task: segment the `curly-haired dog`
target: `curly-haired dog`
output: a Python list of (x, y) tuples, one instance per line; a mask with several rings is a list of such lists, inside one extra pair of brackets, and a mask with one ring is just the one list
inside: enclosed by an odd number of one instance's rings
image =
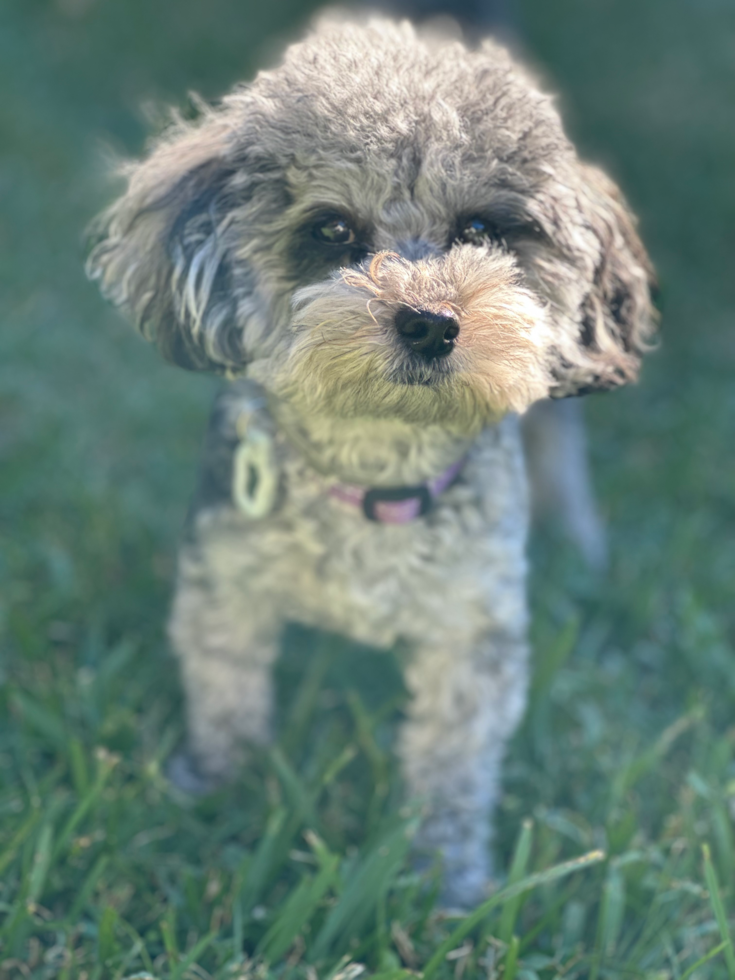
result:
[(88, 267), (106, 294), (170, 360), (191, 369), (218, 371), (233, 379), (217, 402), (206, 446), (204, 474), (182, 553), (171, 631), (188, 695), (190, 754), (200, 774), (215, 779), (231, 772), (241, 742), (266, 743), (270, 737), (271, 672), (284, 620), (301, 621), (383, 647), (403, 640), (411, 651), (406, 677), (412, 697), (397, 745), (409, 794), (428, 801), (419, 847), (443, 855), (447, 901), (468, 904), (482, 896), (488, 874), (487, 843), (504, 747), (523, 711), (528, 671), (525, 543), (528, 506), (518, 416), (536, 401), (617, 387), (635, 378), (651, 322), (648, 262), (620, 193), (600, 171), (580, 163), (552, 103), (502, 49), (489, 40), (474, 50), (384, 19), (352, 24), (332, 17), (287, 51), (279, 68), (263, 72), (193, 123), (181, 121), (155, 143), (147, 159), (129, 167), (127, 191), (108, 213)]

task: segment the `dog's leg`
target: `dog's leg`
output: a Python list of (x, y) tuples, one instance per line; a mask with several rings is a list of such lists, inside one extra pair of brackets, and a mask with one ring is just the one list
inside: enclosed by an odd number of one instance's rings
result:
[(582, 408), (578, 400), (540, 401), (523, 417), (523, 438), (532, 493), (533, 510), (535, 518), (557, 517), (561, 520), (565, 533), (575, 544), (590, 567), (597, 569), (605, 568), (607, 553), (606, 531), (597, 508), (589, 467)]
[(441, 853), (444, 867), (443, 903), (447, 906), (469, 907), (486, 897), (491, 870), (488, 850), (491, 815), (496, 801), (502, 759), (506, 742), (522, 716), (527, 680), (527, 647), (524, 638), (490, 634), (474, 644), (461, 645), (451, 641), (418, 649), (407, 670), (406, 681), (413, 698), (399, 740), (399, 750), (410, 795), (427, 801), (428, 815), (420, 831), (417, 847), (420, 854)]
[(206, 792), (229, 777), (240, 762), (243, 744), (265, 745), (270, 741), (273, 694), (271, 668), (278, 651), (279, 628), (276, 621), (243, 594), (238, 602), (211, 587), (204, 589), (198, 580), (189, 581), (182, 575), (174, 603), (170, 631), (174, 649), (180, 659), (187, 702), (188, 732), (188, 752), (176, 756), (169, 767), (169, 774), (178, 787), (193, 793)]

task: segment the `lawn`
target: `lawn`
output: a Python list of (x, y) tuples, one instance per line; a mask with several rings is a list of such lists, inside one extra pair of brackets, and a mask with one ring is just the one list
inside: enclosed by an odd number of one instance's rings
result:
[(76, 980), (206, 978), (430, 978), (735, 980), (735, 657), (735, 351), (733, 273), (735, 134), (731, 116), (733, 16), (725, 0), (523, 0), (522, 25), (526, 46), (563, 105), (570, 131), (589, 157), (606, 165), (625, 188), (641, 220), (662, 284), (663, 341), (636, 388), (588, 400), (595, 479), (610, 531), (611, 561), (606, 576), (592, 577), (551, 527), (532, 541), (535, 680), (525, 720), (509, 751), (495, 846), (500, 892), (469, 918), (447, 917), (436, 910), (437, 876), (418, 878), (407, 857), (417, 813), (404, 805), (390, 746), (405, 697), (396, 658), (296, 629), (287, 636), (278, 674), (279, 747), (254, 759), (235, 786), (194, 804), (164, 779), (165, 760), (183, 735), (180, 685), (163, 635), (175, 554), (214, 382), (163, 365), (84, 281), (82, 230), (112, 193), (104, 177), (104, 149), (139, 152), (157, 104), (184, 101), (191, 88), (210, 98), (258, 68), (309, 14), (300, 0), (258, 5), (249, 0), (3, 0), (0, 13), (0, 811), (0, 977)]

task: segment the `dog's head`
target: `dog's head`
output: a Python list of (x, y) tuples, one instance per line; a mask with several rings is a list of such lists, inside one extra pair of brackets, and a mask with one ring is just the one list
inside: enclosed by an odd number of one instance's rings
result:
[(615, 387), (634, 379), (653, 319), (649, 295), (650, 266), (618, 189), (600, 172), (579, 162), (553, 106), (500, 47), (488, 41), (477, 51), (416, 33), (410, 26), (377, 19), (361, 25), (330, 20), (287, 51), (281, 65), (235, 91), (195, 123), (178, 122), (158, 141), (146, 161), (129, 166), (127, 191), (103, 218), (98, 241), (89, 258), (89, 272), (170, 360), (192, 369), (250, 374), (276, 394), (311, 412), (444, 423), (469, 431), (509, 410), (523, 410), (535, 400)]

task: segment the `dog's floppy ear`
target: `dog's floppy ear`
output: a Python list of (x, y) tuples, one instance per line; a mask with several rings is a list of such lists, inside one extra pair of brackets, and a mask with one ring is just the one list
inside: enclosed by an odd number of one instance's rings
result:
[(648, 349), (648, 341), (655, 327), (656, 313), (651, 300), (651, 293), (656, 284), (652, 266), (636, 230), (633, 218), (617, 186), (599, 169), (583, 164), (578, 192), (578, 200), (590, 241), (594, 243), (594, 258), (589, 267), (590, 279), (589, 290), (579, 309), (579, 331), (574, 348), (559, 351), (560, 361), (554, 372), (557, 384), (550, 390), (551, 397), (565, 397), (614, 388), (637, 379), (642, 354)]
[(196, 124), (177, 123), (144, 161), (123, 166), (128, 189), (98, 221), (92, 232), (95, 242), (87, 262), (88, 276), (99, 281), (103, 294), (129, 315), (142, 334), (158, 346), (166, 359), (189, 369), (222, 371), (243, 366), (242, 332), (236, 324), (231, 276), (225, 240), (228, 206), (228, 184), (235, 170), (228, 158), (230, 129), (224, 120), (212, 113)]

